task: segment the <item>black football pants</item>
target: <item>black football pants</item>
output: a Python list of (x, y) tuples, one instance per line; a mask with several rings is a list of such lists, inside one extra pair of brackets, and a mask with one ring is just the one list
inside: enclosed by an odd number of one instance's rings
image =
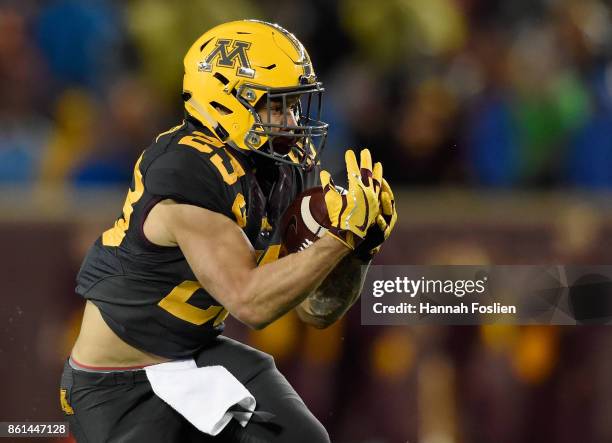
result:
[[(259, 443), (268, 442), (309, 443), (330, 442), (328, 434), (320, 423), (312, 414), (295, 391), (273, 363), (262, 365), (255, 374), (250, 373), (247, 380), (242, 380), (244, 371), (235, 375), (257, 399), (257, 411), (264, 411), (259, 415), (254, 415), (244, 429), (234, 419), (218, 436), (212, 437), (200, 432), (177, 412), (154, 394), (143, 370), (131, 371), (91, 372), (74, 369), (66, 362), (61, 382), (61, 389), (65, 391), (66, 409), (73, 414), (66, 414), (71, 431), (79, 443), (115, 442), (120, 443), (165, 443), (178, 442)], [(201, 361), (211, 357), (196, 358), (197, 366), (202, 366)], [(224, 345), (232, 342), (224, 341)]]

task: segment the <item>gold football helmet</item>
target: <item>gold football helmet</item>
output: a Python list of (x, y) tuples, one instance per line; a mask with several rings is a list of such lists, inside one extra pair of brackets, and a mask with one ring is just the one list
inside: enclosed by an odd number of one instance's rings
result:
[[(323, 87), (317, 80), (307, 51), (294, 35), (278, 25), (256, 20), (243, 20), (222, 24), (210, 30), (197, 39), (184, 57), (183, 99), (187, 113), (213, 132), (220, 140), (236, 149), (253, 151), (281, 162), (308, 168), (314, 164), (325, 143), (328, 125), (320, 120)], [(281, 123), (271, 123), (271, 112), (283, 110)], [(267, 110), (268, 120), (262, 119), (258, 111)], [(295, 117), (295, 121), (288, 122), (287, 115), (291, 112)]]

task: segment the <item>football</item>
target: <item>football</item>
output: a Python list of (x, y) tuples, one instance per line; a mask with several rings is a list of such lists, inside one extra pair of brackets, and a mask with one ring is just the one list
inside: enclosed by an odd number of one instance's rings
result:
[(327, 209), (324, 198), (324, 193), (322, 187), (316, 187), (307, 190), (297, 196), (285, 212), (281, 220), (281, 237), (282, 241), (280, 253), (280, 257), (296, 252), (300, 251), (308, 247), (324, 235), (331, 224), (328, 216)]

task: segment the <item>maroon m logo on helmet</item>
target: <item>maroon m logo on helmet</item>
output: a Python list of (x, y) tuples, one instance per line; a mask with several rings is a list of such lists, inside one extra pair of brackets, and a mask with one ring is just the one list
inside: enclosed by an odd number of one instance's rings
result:
[[(212, 71), (212, 66), (215, 61), (217, 66), (231, 68), (236, 67), (236, 61), (238, 64), (236, 74), (238, 76), (252, 78), (255, 76), (255, 71), (251, 66), (247, 55), (247, 51), (252, 43), (237, 40), (225, 39), (218, 39), (213, 50), (199, 66), (199, 70), (208, 72)], [(227, 51), (231, 44), (231, 51)]]

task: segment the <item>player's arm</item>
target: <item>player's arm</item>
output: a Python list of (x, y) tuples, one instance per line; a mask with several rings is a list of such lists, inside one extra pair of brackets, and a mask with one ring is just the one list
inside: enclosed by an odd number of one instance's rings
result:
[(296, 311), (302, 321), (317, 328), (326, 328), (343, 316), (358, 298), (361, 292), (369, 264), (369, 261), (365, 263), (354, 255), (350, 254), (342, 259), (321, 284), (296, 307)]
[(359, 245), (354, 252), (344, 258), (331, 272), (318, 288), (302, 302), (296, 309), (300, 319), (306, 323), (318, 328), (325, 328), (341, 318), (356, 301), (361, 292), (372, 256), (378, 252), (382, 244), (389, 236), (397, 220), (397, 216), (393, 194), (387, 182), (383, 178), (379, 203), (380, 214), (377, 218), (376, 223), (371, 226), (365, 238)]
[(260, 329), (292, 309), (321, 284), (330, 271), (350, 252), (349, 248), (330, 236), (326, 236), (311, 247), (299, 253), (289, 255), (277, 261), (258, 267), (250, 243), (240, 228), (227, 217), (200, 207), (164, 200), (156, 205), (150, 213), (145, 224), (145, 235), (154, 243), (167, 246), (179, 246), (200, 284), (237, 319), (253, 328)]

